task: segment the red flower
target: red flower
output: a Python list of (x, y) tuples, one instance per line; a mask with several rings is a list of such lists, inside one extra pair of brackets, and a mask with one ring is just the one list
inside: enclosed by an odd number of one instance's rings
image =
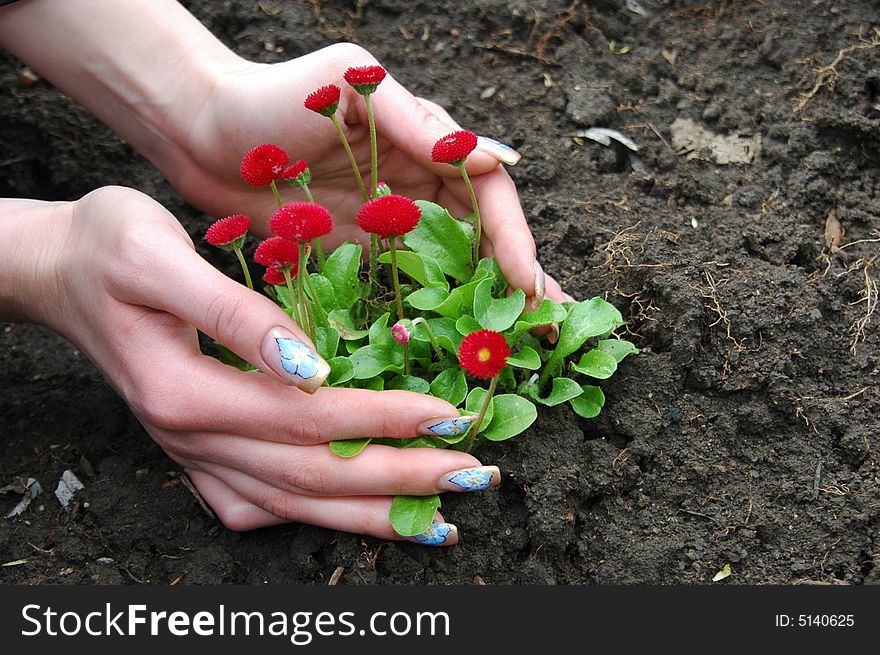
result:
[(366, 232), (374, 233), (383, 238), (403, 235), (411, 231), (418, 223), (421, 216), (421, 210), (411, 199), (398, 195), (391, 194), (373, 199), (364, 204), (359, 211), (356, 218), (357, 225)]
[(377, 87), (383, 80), (387, 73), (383, 67), (376, 65), (370, 65), (370, 66), (354, 67), (349, 68), (344, 74), (344, 79), (359, 93), (363, 95), (369, 94), (375, 91)]
[(322, 115), (329, 117), (336, 112), (340, 98), (341, 90), (337, 85), (331, 84), (321, 87), (308, 95), (304, 103), (305, 107)]
[(311, 183), (311, 172), (307, 163), (303, 160), (298, 160), (286, 168), (282, 173), (282, 178), (290, 184), (296, 187), (302, 187)]
[(208, 229), (205, 236), (207, 241), (212, 245), (223, 248), (230, 249), (240, 248), (248, 230), (251, 224), (251, 220), (248, 216), (241, 214), (235, 214), (215, 221)]
[(410, 332), (402, 322), (397, 322), (392, 326), (391, 331), (392, 337), (397, 344), (404, 345), (410, 341)]
[[(286, 285), (286, 278), (282, 270), (277, 268), (268, 268), (263, 277), (264, 281), (268, 284), (273, 285)], [(295, 276), (296, 270), (291, 273)]]
[(438, 140), (433, 147), (432, 152), (432, 161), (439, 163), (446, 163), (456, 165), (460, 165), (476, 147), (477, 143), (477, 138), (475, 134), (469, 131), (462, 130), (451, 133)]
[(289, 158), (286, 152), (275, 144), (262, 144), (253, 148), (243, 157), (240, 168), (241, 176), (245, 181), (255, 186), (267, 186), (280, 177), (284, 168), (289, 164)]
[(299, 260), (297, 244), (281, 237), (276, 236), (268, 238), (259, 244), (254, 253), (254, 260), (259, 264), (267, 268), (284, 269), (297, 268)]
[(484, 329), (469, 334), (462, 340), (459, 350), (459, 358), (460, 364), (465, 371), (473, 377), (487, 379), (496, 377), (507, 364), (507, 358), (510, 353), (510, 349), (503, 335), (498, 332)]
[(287, 204), (276, 210), (270, 219), (269, 224), (270, 230), (275, 234), (291, 241), (304, 242), (323, 236), (331, 232), (333, 228), (333, 218), (327, 209), (317, 203), (301, 202)]

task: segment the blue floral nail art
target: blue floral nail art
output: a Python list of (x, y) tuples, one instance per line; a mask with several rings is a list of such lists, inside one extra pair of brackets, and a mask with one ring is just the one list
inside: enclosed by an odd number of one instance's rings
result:
[(434, 424), (428, 426), (427, 430), (436, 435), (441, 436), (458, 436), (466, 433), (472, 426), (476, 418), (472, 416), (465, 416), (457, 418), (441, 420)]
[(422, 533), (411, 537), (423, 545), (439, 545), (445, 542), (452, 532), (452, 526), (447, 523), (438, 523), (432, 525), (429, 529)]
[(446, 479), (460, 488), (464, 491), (475, 491), (484, 490), (488, 488), (492, 482), (494, 474), (494, 469), (480, 468), (459, 471)]
[(319, 362), (317, 355), (307, 346), (301, 342), (291, 338), (275, 338), (280, 352), (282, 368), (288, 373), (303, 379), (309, 379), (314, 377), (318, 374)]

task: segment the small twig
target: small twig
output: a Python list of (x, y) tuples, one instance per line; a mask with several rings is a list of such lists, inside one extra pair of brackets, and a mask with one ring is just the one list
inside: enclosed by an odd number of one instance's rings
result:
[(184, 485), (196, 499), (204, 512), (206, 513), (211, 520), (215, 520), (215, 516), (213, 512), (203, 499), (201, 495), (186, 475), (181, 475), (180, 478)]
[(343, 574), (345, 570), (345, 566), (337, 566), (330, 578), (328, 582), (328, 586), (333, 586), (337, 585)]

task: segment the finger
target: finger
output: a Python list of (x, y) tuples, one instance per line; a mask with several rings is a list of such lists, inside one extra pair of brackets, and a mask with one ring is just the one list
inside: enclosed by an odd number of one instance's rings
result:
[(183, 432), (219, 432), (300, 445), (314, 445), (334, 440), (370, 437), (400, 438), (421, 435), (457, 436), (465, 433), (477, 418), (472, 415), (461, 416), (456, 408), (446, 401), (429, 395), (404, 391), (377, 391), (324, 387), (310, 396), (296, 393), (264, 376), (241, 371), (208, 357), (201, 357), (194, 361), (183, 362), (179, 371), (169, 371), (169, 376), (186, 375), (188, 392), (184, 397), (173, 389), (155, 392), (145, 412), (155, 411), (157, 415), (145, 417), (148, 422), (168, 430)]
[(285, 523), (289, 521), (265, 510), (244, 498), (219, 479), (208, 473), (193, 469), (186, 469), (187, 474), (193, 482), (203, 498), (212, 508), (226, 527), (232, 530), (239, 531), (251, 530)]
[[(514, 165), (518, 163), (522, 156), (513, 148), (497, 140), (487, 136), (478, 136), (476, 150), (494, 157), (498, 162), (510, 165)], [(417, 99), (442, 122), (448, 126), (450, 131), (458, 130), (462, 128), (452, 118), (444, 108), (437, 104), (429, 100), (422, 98)]]
[[(395, 532), (388, 517), (392, 499), (387, 496), (317, 498), (299, 495), (278, 489), (244, 473), (215, 464), (203, 464), (206, 471), (216, 479), (220, 480), (239, 496), (285, 521), (304, 523), (357, 534), (365, 534), (387, 540), (406, 540), (429, 545), (454, 545), (458, 540), (457, 527), (445, 522), (438, 512), (429, 535), (414, 537), (402, 537)], [(215, 507), (224, 523), (228, 525), (220, 507)]]
[[(311, 393), (321, 386), (329, 373), (329, 366), (316, 352), (312, 343), (283, 310), (269, 299), (242, 286), (210, 265), (195, 252), (181, 243), (176, 247), (157, 249), (151, 255), (151, 264), (155, 270), (167, 271), (168, 276), (146, 275), (141, 277), (135, 289), (131, 290), (131, 301), (170, 313), (216, 340), (259, 369), (281, 381)], [(168, 284), (169, 275), (174, 278), (174, 284)]]
[(429, 495), (447, 491), (460, 492), (479, 491), (499, 486), (501, 477), (497, 467), (481, 465), (475, 457), (458, 451), (427, 448), (403, 449), (380, 445), (369, 445), (355, 457), (343, 458), (336, 455), (325, 445), (304, 447), (227, 435), (213, 434), (195, 444), (189, 456), (221, 464), (260, 479), (275, 487), (301, 495), (317, 496), (396, 495)]
[[(436, 113), (429, 104), (414, 96), (389, 75), (372, 97), (377, 132), (415, 162), (437, 174), (446, 177), (455, 177), (459, 175), (455, 167), (447, 164), (431, 162), (431, 153), (434, 145), (438, 140), (451, 132), (462, 128), (445, 112)], [(467, 169), (470, 175), (480, 175), (499, 167), (499, 161), (497, 157), (478, 148), (467, 158)]]

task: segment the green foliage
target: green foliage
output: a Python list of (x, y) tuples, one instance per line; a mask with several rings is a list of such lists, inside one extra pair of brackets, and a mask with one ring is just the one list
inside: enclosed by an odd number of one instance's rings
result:
[[(600, 297), (561, 304), (546, 298), (536, 310), (523, 313), (527, 297), (521, 289), (512, 290), (494, 258), (482, 258), (474, 268), (472, 260), (473, 229), (470, 223), (453, 218), (445, 209), (431, 202), (418, 201), (423, 215), (417, 227), (402, 238), (405, 247), (396, 250), (404, 299), (405, 323), (410, 335), (405, 362), (404, 348), (393, 340), (390, 327), (396, 322), (397, 310), (390, 289), (390, 252), (379, 255), (379, 279), (368, 280), (361, 245), (345, 243), (329, 255), (320, 272), (311, 274), (310, 296), (324, 311), (316, 311), (316, 349), (331, 367), (328, 385), (376, 390), (401, 390), (429, 394), (445, 400), (464, 413), (480, 414), (487, 395), (486, 383), (467, 377), (457, 361), (461, 339), (477, 330), (486, 329), (502, 332), (511, 350), (507, 366), (498, 377), (496, 391), (486, 407), (473, 447), (484, 441), (503, 441), (526, 431), (538, 417), (537, 405), (552, 407), (568, 403), (579, 416), (589, 419), (599, 415), (606, 399), (595, 382), (611, 377), (625, 358), (639, 352), (631, 342), (618, 339), (611, 333), (624, 323), (620, 311)], [(329, 449), (340, 457), (355, 457), (371, 443), (398, 448), (468, 448), (472, 435), (418, 436), (407, 439), (356, 439), (332, 442)], [(419, 497), (399, 496), (393, 500), (390, 519), (398, 533), (409, 537), (428, 530), (441, 500), (436, 496)], [(560, 327), (558, 341), (554, 345), (531, 330), (554, 323)], [(285, 286), (271, 288), (270, 293), (289, 314), (293, 309)], [(224, 360), (247, 371), (252, 367), (221, 347)]]

